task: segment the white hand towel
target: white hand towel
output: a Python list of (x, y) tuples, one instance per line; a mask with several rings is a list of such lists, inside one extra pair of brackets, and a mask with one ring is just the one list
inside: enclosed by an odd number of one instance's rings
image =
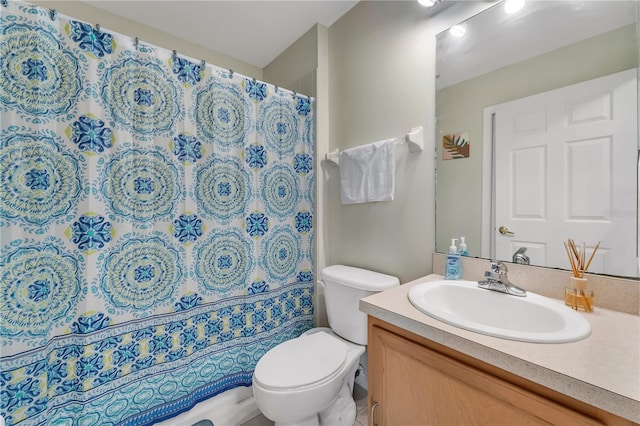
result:
[(380, 201), (390, 201), (394, 199), (395, 181), (395, 160), (393, 138), (345, 150), (340, 153), (339, 161), (342, 204), (349, 204)]

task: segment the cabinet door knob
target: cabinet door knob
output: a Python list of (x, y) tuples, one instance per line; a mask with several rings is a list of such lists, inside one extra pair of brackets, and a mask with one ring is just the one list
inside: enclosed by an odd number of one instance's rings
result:
[(377, 402), (373, 402), (370, 413), (370, 426), (375, 426), (374, 416), (376, 407), (380, 404)]

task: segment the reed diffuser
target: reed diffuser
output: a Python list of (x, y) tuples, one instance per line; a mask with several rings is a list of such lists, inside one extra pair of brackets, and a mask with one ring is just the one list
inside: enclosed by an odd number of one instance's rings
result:
[(570, 278), (570, 286), (565, 288), (565, 304), (576, 310), (587, 312), (593, 311), (594, 294), (593, 290), (587, 288), (587, 279), (585, 275), (600, 245), (600, 241), (594, 248), (587, 261), (585, 244), (583, 243), (578, 247), (571, 238), (568, 241), (563, 243), (569, 259), (573, 274)]

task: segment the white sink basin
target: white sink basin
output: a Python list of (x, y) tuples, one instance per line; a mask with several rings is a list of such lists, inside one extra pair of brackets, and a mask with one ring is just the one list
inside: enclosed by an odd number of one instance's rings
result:
[(411, 288), (408, 296), (410, 301), (416, 308), (430, 316), (447, 323), (461, 328), (496, 337), (526, 342), (549, 343), (561, 343), (581, 340), (591, 333), (590, 323), (579, 313), (564, 305), (559, 301), (528, 292), (526, 297), (520, 297), (483, 289), (477, 287), (477, 282), (467, 281), (433, 281), (419, 284)]

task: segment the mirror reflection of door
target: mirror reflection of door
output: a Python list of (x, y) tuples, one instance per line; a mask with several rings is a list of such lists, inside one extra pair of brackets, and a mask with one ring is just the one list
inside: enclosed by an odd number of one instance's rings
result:
[[(636, 70), (633, 69), (491, 107), (494, 113), (495, 212), (495, 259), (509, 259), (521, 247), (526, 247), (532, 264), (566, 268), (570, 267), (562, 243), (569, 238), (586, 243), (588, 254), (600, 240), (601, 244), (590, 268), (591, 272), (637, 276), (637, 221), (635, 213), (637, 204), (637, 109)], [(511, 233), (498, 231), (499, 227), (507, 227)]]

